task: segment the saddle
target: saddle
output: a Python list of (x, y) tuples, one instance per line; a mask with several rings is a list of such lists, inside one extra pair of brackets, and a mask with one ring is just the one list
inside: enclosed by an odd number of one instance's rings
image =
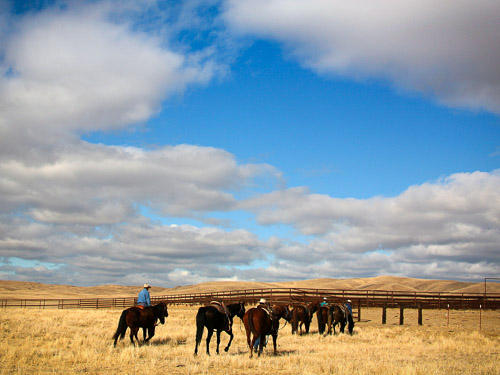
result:
[(339, 304), (341, 305), (338, 305), (342, 312), (343, 312), (345, 320), (347, 321), (350, 314), (350, 312), (348, 308), (343, 304)]
[(226, 318), (228, 323), (228, 328), (231, 329), (231, 325), (230, 312), (223, 302), (215, 301), (211, 301), (209, 305), (217, 309), (221, 314), (225, 315)]

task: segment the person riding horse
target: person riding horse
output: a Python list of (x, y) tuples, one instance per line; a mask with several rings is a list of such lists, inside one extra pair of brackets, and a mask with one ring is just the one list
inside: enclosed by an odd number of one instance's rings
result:
[(150, 298), (149, 289), (152, 287), (147, 283), (143, 284), (143, 288), (140, 292), (138, 296), (137, 303), (138, 306), (142, 306), (139, 308), (147, 307), (151, 306), (151, 302)]

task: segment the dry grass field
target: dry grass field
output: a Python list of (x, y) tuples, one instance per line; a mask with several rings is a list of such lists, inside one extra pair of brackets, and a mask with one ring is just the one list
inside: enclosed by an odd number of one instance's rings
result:
[(160, 325), (150, 344), (132, 347), (127, 335), (114, 349), (111, 338), (116, 328), (121, 310), (74, 310), (0, 309), (0, 374), (214, 374), (407, 374), (500, 374), (500, 311), (483, 311), (481, 329), (479, 330), (479, 311), (451, 311), (448, 324), (447, 310), (424, 310), (423, 326), (417, 325), (417, 311), (405, 309), (405, 326), (399, 326), (399, 309), (388, 309), (386, 326), (381, 324), (381, 309), (363, 309), (362, 322), (357, 323), (353, 335), (320, 336), (317, 332), (317, 321), (314, 317), (309, 335), (291, 335), (291, 328), (289, 324), (280, 330), (278, 338), (278, 354), (273, 356), (271, 342), (260, 357), (249, 358), (243, 325), (235, 318), (233, 343), (228, 353), (222, 351), (228, 340), (227, 334), (222, 333), (221, 354), (215, 355), (215, 338), (212, 339), (210, 357), (205, 354), (205, 331), (199, 356), (193, 356), (195, 342), (195, 318), (197, 307), (170, 306), (165, 325)]
[[(228, 374), (400, 374), (500, 374), (500, 311), (482, 311), (480, 328), (478, 311), (451, 311), (448, 318), (446, 310), (423, 310), (423, 326), (417, 325), (417, 310), (405, 309), (405, 325), (399, 326), (399, 309), (387, 309), (387, 325), (381, 325), (382, 309), (362, 309), (362, 321), (356, 324), (353, 335), (322, 336), (318, 334), (316, 317), (312, 322), (310, 335), (291, 335), (291, 326), (287, 325), (279, 331), (278, 354), (273, 356), (271, 343), (261, 357), (250, 359), (243, 326), (236, 317), (234, 328), (235, 337), (228, 353), (222, 351), (228, 341), (228, 335), (222, 332), (221, 355), (215, 355), (216, 339), (212, 339), (210, 357), (205, 354), (205, 331), (199, 355), (194, 357), (195, 337), (195, 317), (198, 306), (169, 306), (169, 316), (164, 325), (159, 326), (150, 344), (133, 347), (127, 335), (114, 349), (112, 338), (122, 309), (80, 310), (34, 309), (0, 308), (0, 374)], [(231, 282), (214, 282), (168, 289), (152, 286), (152, 296), (256, 288), (296, 288), (431, 291), (463, 293), (480, 293), (484, 291), (484, 284), (387, 277), (342, 280), (322, 279), (283, 283)], [(83, 298), (136, 296), (141, 287), (108, 285), (87, 288), (61, 285), (50, 285), (26, 282), (0, 281), (0, 298)], [(488, 292), (500, 292), (500, 283), (488, 284)]]

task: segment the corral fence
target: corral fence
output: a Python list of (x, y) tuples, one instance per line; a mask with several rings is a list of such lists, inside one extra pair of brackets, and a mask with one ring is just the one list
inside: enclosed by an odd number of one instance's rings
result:
[[(151, 296), (152, 304), (164, 301), (168, 304), (187, 305), (200, 305), (207, 304), (214, 300), (232, 303), (243, 301), (250, 305), (255, 304), (263, 297), (271, 303), (280, 303), (292, 305), (308, 303), (313, 301), (322, 300), (325, 296), (329, 303), (336, 304), (351, 300), (356, 318), (361, 318), (361, 307), (437, 309), (500, 309), (500, 293), (454, 293), (383, 291), (379, 290), (346, 290), (324, 289), (286, 288), (269, 288), (265, 289), (252, 289), (204, 293)], [(65, 309), (76, 308), (80, 309), (117, 308), (126, 308), (132, 306), (137, 302), (135, 297), (124, 297), (122, 298), (66, 299), (0, 299), (0, 308), (8, 308), (12, 307), (45, 309), (52, 308)]]

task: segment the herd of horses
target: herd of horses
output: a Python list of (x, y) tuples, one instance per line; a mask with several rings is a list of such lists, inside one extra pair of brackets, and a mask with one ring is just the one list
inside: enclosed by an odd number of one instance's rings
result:
[[(209, 345), (215, 330), (217, 340), (216, 353), (219, 354), (220, 336), (224, 330), (230, 337), (229, 341), (224, 350), (228, 351), (234, 336), (232, 331), (233, 319), (236, 315), (241, 319), (245, 327), (247, 342), (251, 358), (255, 350), (260, 357), (268, 335), (272, 336), (274, 353), (276, 354), (277, 339), (281, 318), (285, 321), (283, 328), (287, 323), (291, 324), (293, 334), (309, 333), (310, 325), (314, 314), (316, 314), (319, 334), (336, 334), (335, 326), (340, 325), (340, 332), (344, 333), (346, 325), (351, 335), (354, 327), (354, 319), (344, 305), (330, 305), (322, 306), (320, 301), (310, 303), (293, 306), (291, 310), (288, 305), (260, 305), (246, 310), (244, 302), (226, 305), (218, 302), (212, 302), (209, 306), (200, 307), (196, 316), (196, 344), (194, 354), (197, 355), (205, 327), (207, 329), (206, 346), (206, 353), (210, 355)], [(134, 337), (139, 344), (138, 335), (139, 328), (143, 328), (143, 341), (148, 342), (154, 335), (158, 321), (163, 325), (168, 314), (167, 305), (163, 302), (150, 307), (144, 307), (134, 306), (124, 310), (121, 314), (117, 330), (113, 336), (115, 347), (118, 339), (123, 339), (128, 328), (130, 328), (130, 339), (135, 347)]]

